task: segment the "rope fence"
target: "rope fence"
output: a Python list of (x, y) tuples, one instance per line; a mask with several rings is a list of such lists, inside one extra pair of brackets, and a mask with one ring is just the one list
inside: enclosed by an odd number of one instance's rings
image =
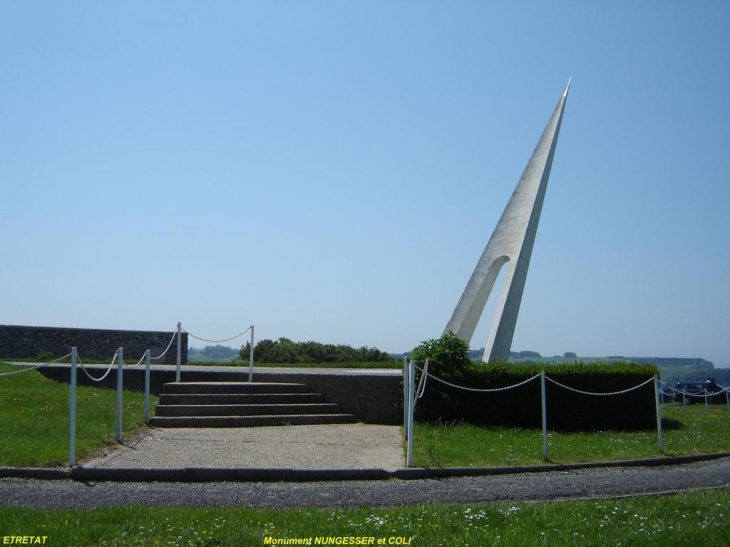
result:
[(249, 367), (248, 382), (253, 382), (253, 363), (254, 341), (254, 334), (255, 328), (253, 324), (240, 333), (232, 337), (224, 339), (218, 340), (207, 339), (196, 335), (182, 328), (181, 323), (178, 321), (177, 328), (177, 359), (176, 382), (180, 383), (181, 379), (181, 333), (184, 332), (189, 336), (197, 340), (209, 343), (225, 343), (237, 339), (250, 331)]
[(451, 383), (435, 376), (427, 372), (427, 367), (421, 370), (419, 366), (414, 367), (420, 372), (426, 371), (426, 376), (436, 381), (453, 388), (470, 392), (487, 393), (493, 393), (502, 392), (517, 388), (527, 384), (540, 377), (540, 373), (528, 379), (514, 385), (498, 388), (471, 388)]
[(702, 392), (684, 390), (673, 387), (667, 383), (660, 382), (663, 392), (668, 395), (678, 395), (689, 396), (699, 398), (709, 398), (714, 397), (723, 393), (727, 393), (730, 391), (730, 387), (721, 388), (719, 391), (710, 391), (705, 388), (704, 387)]
[(76, 416), (77, 364), (92, 382), (100, 382), (106, 379), (116, 363), (117, 367), (115, 412), (116, 418), (116, 438), (119, 443), (123, 442), (122, 429), (123, 407), (123, 370), (125, 366), (132, 368), (136, 367), (146, 360), (145, 381), (145, 400), (144, 404), (145, 412), (145, 422), (149, 424), (149, 394), (150, 372), (150, 349), (146, 350), (142, 358), (134, 365), (125, 365), (122, 346), (117, 349), (111, 362), (105, 373), (99, 378), (92, 376), (79, 358), (77, 348), (72, 346), (71, 359), (70, 386), (69, 442), (69, 461), (71, 466), (75, 465)]
[[(80, 358), (76, 347), (72, 347), (70, 353), (48, 362), (23, 368), (18, 370), (0, 373), (0, 377), (15, 375), (55, 364), (70, 358), (70, 399), (69, 422), (69, 464), (73, 467), (76, 463), (76, 404), (77, 370), (79, 366), (89, 380), (95, 383), (99, 383), (105, 380), (117, 363), (116, 393), (116, 437), (118, 442), (122, 443), (122, 413), (123, 369), (139, 367), (144, 361), (145, 365), (144, 396), (145, 423), (149, 423), (150, 417), (149, 407), (150, 383), (150, 365), (152, 360), (159, 360), (167, 354), (173, 344), (177, 339), (177, 372), (176, 381), (180, 382), (181, 346), (183, 329), (178, 321), (177, 328), (164, 351), (156, 357), (151, 357), (150, 348), (146, 350), (141, 358), (134, 365), (124, 363), (122, 346), (116, 350), (110, 364), (100, 378), (91, 374)], [(247, 332), (251, 332), (250, 344), (249, 381), (252, 382), (253, 367), (254, 325), (251, 325), (242, 332), (234, 337), (221, 340), (210, 340), (202, 338), (185, 331), (189, 336), (202, 341), (214, 343), (227, 342), (238, 338)]]
[(690, 391), (677, 388), (668, 383), (663, 382), (659, 382), (660, 386), (660, 394), (661, 398), (670, 397), (674, 400), (680, 397), (683, 405), (690, 404), (693, 399), (700, 399), (704, 400), (705, 406), (709, 405), (711, 399), (716, 399), (724, 393), (726, 406), (730, 411), (730, 387), (723, 387), (713, 383), (711, 384), (718, 390), (709, 389), (706, 382), (701, 391)]
[(181, 330), (186, 333), (191, 337), (197, 340), (206, 342), (211, 343), (222, 343), (231, 341), (236, 339), (240, 337), (254, 327), (250, 326), (242, 332), (233, 337), (221, 340), (212, 340), (199, 337), (195, 335), (184, 329)]
[(91, 382), (99, 383), (105, 380), (109, 375), (116, 362), (117, 368), (116, 395), (116, 438), (118, 442), (122, 443), (122, 406), (123, 378), (122, 371), (124, 367), (133, 368), (137, 367), (146, 361), (144, 394), (145, 422), (149, 423), (150, 364), (150, 350), (147, 349), (141, 359), (134, 365), (125, 364), (123, 358), (123, 348), (118, 348), (115, 353), (110, 364), (101, 377), (97, 377), (91, 374), (79, 357), (77, 347), (72, 347), (71, 352), (59, 358), (49, 362), (1, 374), (0, 376), (8, 376), (38, 369), (70, 358), (70, 381), (69, 440), (69, 464), (74, 467), (76, 458), (76, 407), (77, 369), (80, 368)]
[[(677, 394), (705, 399), (706, 404), (709, 398), (725, 393), (729, 410), (730, 408), (730, 387), (721, 388), (715, 392), (710, 392), (705, 389), (705, 393), (690, 392), (677, 389), (659, 381), (656, 375), (637, 385), (623, 390), (610, 392), (591, 392), (570, 387), (547, 376), (544, 370), (539, 374), (510, 386), (495, 388), (472, 388), (455, 384), (442, 379), (428, 372), (428, 359), (425, 363), (423, 368), (418, 367), (413, 360), (404, 358), (404, 435), (407, 442), (407, 466), (411, 468), (413, 456), (413, 423), (416, 401), (423, 397), (427, 379), (431, 379), (449, 387), (469, 392), (483, 393), (487, 394), (503, 392), (521, 387), (540, 378), (541, 385), (542, 428), (543, 444), (543, 459), (548, 460), (546, 385), (547, 381), (568, 391), (587, 396), (605, 397), (625, 395), (654, 383), (658, 444), (659, 452), (664, 453), (663, 433), (661, 415), (661, 395), (670, 391), (672, 395)], [(420, 377), (416, 383), (416, 371), (420, 372)]]
[(152, 360), (158, 360), (165, 356), (169, 350), (179, 333), (175, 332), (174, 332), (166, 348), (160, 355), (155, 357), (151, 357)]
[(0, 377), (7, 376), (24, 373), (33, 370), (37, 370), (43, 367), (57, 363), (71, 357), (71, 352), (59, 358), (49, 362), (33, 366), (31, 366), (15, 371), (0, 373)]
[(136, 364), (132, 365), (124, 363), (123, 365), (128, 368), (135, 368), (141, 365), (143, 361), (144, 361), (146, 356), (146, 352), (145, 352)]
[(428, 359), (425, 362), (420, 381), (418, 387), (416, 391), (416, 399), (421, 399), (424, 395), (426, 384), (426, 380), (429, 375), (428, 372), (428, 366), (429, 364)]
[(546, 376), (546, 380), (560, 387), (572, 392), (589, 396), (614, 396), (626, 394), (637, 390), (649, 384), (655, 380), (652, 378), (634, 387), (619, 391), (611, 392), (588, 392), (569, 387), (554, 380)]
[(96, 382), (100, 382), (104, 380), (108, 376), (112, 369), (118, 356), (118, 349), (114, 355), (110, 364), (106, 372), (99, 378), (92, 376), (86, 368), (78, 355), (76, 356), (77, 364), (81, 366), (81, 368), (84, 373), (91, 381)]

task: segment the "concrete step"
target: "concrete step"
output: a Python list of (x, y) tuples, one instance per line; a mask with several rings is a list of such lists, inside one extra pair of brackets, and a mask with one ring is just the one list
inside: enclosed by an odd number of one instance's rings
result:
[(303, 393), (308, 391), (306, 384), (292, 383), (218, 382), (182, 382), (178, 383), (168, 383), (163, 385), (163, 394), (245, 394), (268, 393)]
[(357, 423), (357, 418), (352, 414), (317, 414), (315, 415), (270, 415), (248, 416), (192, 416), (168, 417), (156, 416), (150, 419), (151, 427), (188, 428), (227, 428), (250, 427), (294, 425), (311, 425)]
[(276, 425), (295, 425), (357, 423), (357, 416), (342, 413), (339, 404), (325, 403), (322, 394), (310, 393), (306, 384), (294, 383), (203, 382), (165, 383), (155, 415), (149, 425), (160, 427), (250, 427)]
[(217, 404), (226, 405), (265, 404), (308, 404), (324, 402), (324, 397), (318, 393), (265, 393), (243, 394), (219, 394), (209, 393), (187, 394), (176, 394), (162, 393), (159, 398), (159, 404), (163, 406), (172, 405), (213, 405)]
[(246, 416), (269, 415), (303, 415), (326, 414), (338, 414), (341, 406), (331, 403), (317, 403), (313, 404), (218, 404), (196, 405), (157, 405), (156, 416)]

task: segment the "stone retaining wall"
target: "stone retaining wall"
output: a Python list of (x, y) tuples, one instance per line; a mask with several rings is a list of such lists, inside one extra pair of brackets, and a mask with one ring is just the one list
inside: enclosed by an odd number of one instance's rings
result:
[[(119, 347), (124, 348), (125, 362), (138, 361), (149, 348), (153, 357), (162, 353), (170, 342), (173, 332), (88, 329), (20, 326), (0, 325), (0, 358), (10, 359), (15, 358), (37, 358), (45, 353), (50, 353), (55, 359), (70, 352), (72, 346), (77, 347), (80, 359), (110, 360)], [(164, 358), (156, 362), (170, 364), (176, 364), (176, 341), (172, 346)], [(181, 363), (187, 363), (188, 334), (182, 332)]]
[[(403, 388), (401, 382), (401, 375), (313, 373), (302, 372), (285, 373), (254, 372), (254, 382), (290, 383), (305, 383), (312, 391), (322, 393), (327, 402), (340, 404), (344, 412), (356, 415), (360, 421), (377, 424), (397, 425), (403, 422)], [(181, 374), (181, 382), (235, 382), (248, 381), (248, 371), (229, 372), (191, 370), (183, 368)], [(123, 387), (127, 390), (144, 392), (145, 373), (144, 367), (123, 369)], [(173, 366), (168, 370), (150, 370), (150, 393), (157, 395), (162, 394), (163, 384), (175, 381), (176, 371)], [(52, 380), (68, 383), (70, 379), (69, 365), (52, 365), (38, 369), (42, 374)], [(116, 369), (100, 383), (91, 382), (79, 369), (77, 373), (77, 384), (114, 389), (116, 385)], [(102, 375), (104, 369), (96, 366), (92, 374), (97, 377)]]

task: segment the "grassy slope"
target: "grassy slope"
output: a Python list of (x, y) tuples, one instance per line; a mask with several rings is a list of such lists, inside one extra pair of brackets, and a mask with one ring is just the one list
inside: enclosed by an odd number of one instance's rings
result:
[(730, 489), (671, 496), (533, 504), (433, 504), (384, 509), (380, 508), (257, 510), (244, 508), (189, 508), (134, 506), (90, 510), (34, 510), (0, 509), (0, 535), (48, 535), (47, 545), (148, 546), (162, 545), (211, 546), (264, 546), (264, 539), (309, 538), (324, 537), (372, 537), (376, 546), (381, 538), (385, 545), (394, 544), (390, 538), (402, 538), (410, 545), (435, 547), (514, 546), (550, 545), (558, 546), (675, 545), (713, 546), (730, 545)]
[[(541, 430), (492, 428), (463, 424), (456, 426), (448, 425), (416, 424), (414, 439), (414, 467), (460, 467), (534, 465), (542, 463), (542, 434)], [(665, 404), (662, 410), (665, 455), (674, 456), (688, 454), (730, 452), (730, 411), (723, 405), (696, 405), (684, 407), (677, 404)], [(613, 431), (566, 433), (548, 432), (548, 455), (551, 462), (559, 463), (605, 461), (659, 457), (657, 430), (626, 432)]]
[[(62, 465), (68, 461), (68, 440), (69, 386), (45, 379), (38, 371), (0, 377), (0, 465)], [(542, 440), (540, 431), (491, 428), (463, 425), (457, 427), (416, 424), (415, 465), (429, 467), (526, 465), (542, 463)], [(723, 405), (714, 405), (707, 409), (702, 405), (687, 407), (670, 404), (664, 407), (664, 441), (666, 453), (670, 455), (730, 451), (730, 413)], [(563, 463), (569, 462), (626, 459), (659, 456), (655, 431), (639, 432), (608, 432), (559, 434), (549, 433), (549, 456), (551, 461)], [(113, 439), (115, 431), (115, 392), (107, 389), (79, 388), (77, 411), (77, 458), (81, 458)], [(128, 435), (143, 426), (143, 398), (141, 394), (125, 392), (124, 434)], [(0, 372), (17, 369), (0, 363)]]
[[(203, 508), (122, 507), (89, 511), (0, 509), (0, 535), (46, 535), (51, 545), (262, 545), (264, 537), (362, 536), (415, 538), (412, 545), (563, 545), (672, 544), (715, 545), (730, 544), (730, 529), (726, 525), (730, 512), (730, 490), (720, 490), (667, 497), (543, 504), (487, 504), (414, 506), (390, 509), (342, 509), (266, 510)], [(68, 451), (68, 386), (48, 381), (35, 371), (0, 378), (0, 465), (63, 463)], [(541, 446), (538, 432), (523, 432), (445, 427), (433, 428), (453, 450), (451, 455), (438, 454), (438, 443), (428, 443), (424, 426), (416, 426), (416, 449), (425, 451), (432, 465), (481, 465), (472, 454), (501, 450), (499, 465), (527, 463), (514, 455), (522, 452), (539, 461)], [(665, 439), (669, 454), (730, 449), (728, 421), (730, 413), (722, 408), (669, 406), (665, 407), (665, 416), (671, 428)], [(648, 450), (656, 456), (656, 437), (650, 432), (643, 434), (620, 434), (614, 439), (601, 434), (551, 437), (551, 453), (556, 460), (596, 459), (597, 452), (607, 450), (602, 459), (622, 458)], [(92, 450), (114, 435), (114, 391), (79, 387), (79, 453)], [(142, 395), (125, 393), (125, 430), (131, 432), (131, 422), (142, 422)], [(560, 456), (558, 445), (570, 439), (562, 437), (574, 437), (574, 444), (565, 444), (563, 451), (571, 456)], [(0, 372), (16, 369), (0, 364)], [(607, 439), (599, 450), (597, 445), (602, 436)], [(584, 455), (572, 454), (582, 445)]]
[[(69, 385), (48, 380), (35, 370), (7, 376), (0, 376), (0, 465), (11, 466), (54, 466), (67, 464), (69, 456)], [(77, 392), (77, 460), (114, 440), (116, 428), (116, 391), (90, 387), (78, 387)], [(123, 416), (123, 435), (133, 434), (143, 427), (144, 413), (143, 394), (124, 391)], [(17, 371), (15, 367), (0, 363), (0, 372)], [(151, 396), (151, 409), (156, 404), (157, 398)]]

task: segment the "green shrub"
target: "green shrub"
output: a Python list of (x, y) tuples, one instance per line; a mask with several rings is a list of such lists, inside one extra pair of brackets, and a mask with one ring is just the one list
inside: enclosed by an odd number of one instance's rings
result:
[(424, 341), (413, 350), (410, 357), (422, 366), (428, 358), (430, 373), (452, 382), (463, 378), (464, 372), (472, 363), (469, 358), (469, 344), (450, 331), (438, 339), (431, 339)]
[[(608, 393), (631, 390), (624, 394), (608, 396), (585, 395), (568, 390), (550, 381), (546, 381), (546, 395), (548, 428), (554, 430), (600, 430), (604, 429), (633, 430), (648, 429), (656, 426), (654, 384), (650, 383), (638, 389), (631, 389), (651, 378), (658, 371), (654, 366), (618, 363), (552, 365), (547, 367), (539, 365), (515, 365), (504, 363), (476, 364), (472, 363), (460, 371), (460, 382), (455, 382), (443, 377), (429, 367), (429, 373), (464, 387), (479, 389), (497, 389), (516, 385), (538, 374), (545, 368), (547, 378), (574, 389), (591, 393)], [(541, 428), (541, 386), (538, 378), (520, 387), (490, 393), (472, 392), (451, 387), (431, 379), (427, 380), (426, 390), (416, 409), (416, 419), (421, 421), (462, 422), (494, 426)]]
[[(323, 344), (311, 341), (307, 342), (294, 342), (287, 338), (282, 337), (275, 341), (268, 339), (260, 340), (254, 347), (253, 355), (255, 363), (280, 363), (303, 364), (332, 363), (359, 362), (379, 362), (390, 363), (396, 361), (388, 354), (378, 349), (365, 346), (357, 349), (346, 345)], [(250, 343), (246, 343), (240, 350), (240, 358), (245, 361), (249, 361)]]
[(48, 351), (43, 350), (42, 349), (37, 356), (37, 360), (40, 362), (48, 362), (53, 361), (54, 357), (53, 353)]

